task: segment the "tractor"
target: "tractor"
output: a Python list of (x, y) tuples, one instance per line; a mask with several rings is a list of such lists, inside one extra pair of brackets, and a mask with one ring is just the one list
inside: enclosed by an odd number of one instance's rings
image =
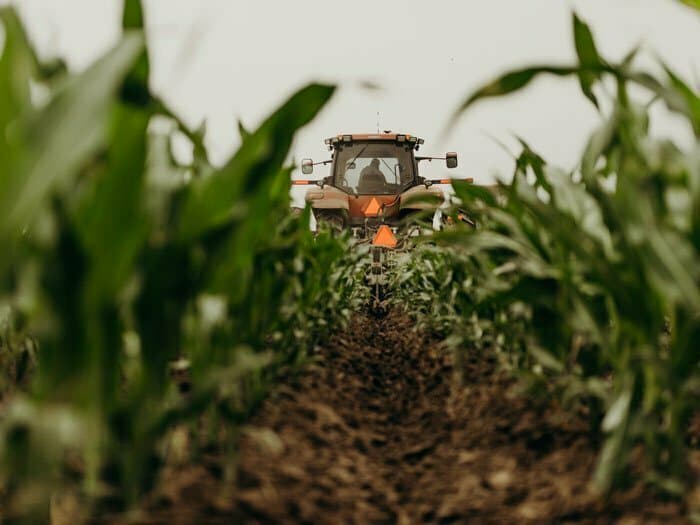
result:
[[(349, 230), (358, 243), (371, 243), (372, 261), (372, 283), (376, 289), (375, 300), (380, 302), (387, 250), (401, 249), (411, 235), (419, 233), (411, 218), (418, 215), (440, 214), (440, 209), (447, 201), (447, 193), (440, 185), (450, 185), (451, 179), (428, 179), (419, 175), (419, 166), (422, 161), (444, 160), (448, 169), (456, 168), (458, 164), (457, 153), (449, 152), (443, 157), (419, 156), (415, 154), (425, 142), (415, 135), (386, 132), (373, 134), (342, 134), (326, 139), (325, 143), (331, 153), (331, 159), (315, 162), (311, 159), (303, 159), (301, 167), (304, 175), (313, 175), (315, 165), (331, 165), (330, 174), (318, 180), (294, 180), (291, 184), (316, 186), (306, 191), (305, 200), (311, 207), (317, 223), (326, 224), (336, 230)], [(433, 225), (439, 228), (439, 219)]]
[(374, 134), (342, 134), (326, 139), (325, 143), (331, 153), (331, 159), (314, 163), (312, 159), (302, 159), (302, 173), (307, 176), (313, 174), (315, 166), (331, 164), (330, 174), (318, 180), (293, 180), (292, 185), (314, 185), (318, 187), (306, 191), (305, 199), (312, 209), (316, 222), (325, 223), (336, 229), (349, 229), (354, 237), (361, 240), (373, 239), (383, 225), (396, 234), (401, 226), (411, 225), (410, 216), (422, 212), (438, 210), (446, 201), (446, 192), (438, 186), (450, 184), (451, 179), (427, 179), (419, 175), (419, 164), (423, 161), (444, 160), (449, 169), (457, 167), (457, 153), (449, 152), (443, 157), (419, 156), (415, 154), (424, 142), (421, 138), (407, 134), (385, 132)]

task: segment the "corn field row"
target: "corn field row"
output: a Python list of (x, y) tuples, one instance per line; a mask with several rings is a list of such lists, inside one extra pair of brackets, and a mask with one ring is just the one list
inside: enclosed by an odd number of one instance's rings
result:
[[(279, 375), (306, 363), (309, 350), (366, 305), (367, 293), (363, 281), (368, 256), (343, 237), (309, 232), (309, 210), (298, 218), (289, 213), (290, 149), (295, 132), (313, 119), (334, 94), (333, 86), (313, 84), (299, 90), (253, 131), (240, 127), (241, 147), (221, 168), (210, 164), (201, 129), (188, 128), (149, 88), (149, 62), (140, 1), (126, 0), (121, 42), (82, 74), (71, 74), (60, 61), (39, 61), (13, 8), (0, 8), (4, 38), (0, 66), (0, 352), (0, 515), (38, 522), (56, 490), (78, 490), (97, 511), (133, 507), (152, 487), (160, 467), (167, 462), (172, 431), (185, 425), (198, 429), (200, 444), (235, 453), (237, 433)], [(690, 423), (700, 407), (700, 95), (666, 67), (658, 76), (636, 69), (634, 51), (618, 64), (601, 58), (589, 27), (573, 18), (578, 64), (537, 66), (508, 73), (472, 94), (455, 115), (457, 119), (481, 99), (504, 96), (524, 88), (539, 75), (576, 76), (584, 95), (601, 110), (602, 124), (591, 136), (577, 169), (570, 173), (550, 165), (523, 140), (513, 179), (493, 190), (470, 184), (454, 184), (461, 206), (477, 224), (475, 229), (456, 220), (448, 230), (423, 238), (392, 267), (391, 301), (415, 316), (420, 328), (441, 333), (458, 361), (471, 352), (492, 352), (527, 384), (532, 395), (552, 396), (589, 415), (591, 432), (602, 440), (593, 482), (605, 494), (626, 483), (633, 451), (643, 449), (648, 482), (680, 498), (694, 487), (686, 466)], [(649, 134), (649, 105), (664, 104), (686, 122), (695, 144), (688, 149)], [(186, 137), (192, 148), (192, 161), (182, 163), (171, 151), (174, 136)], [(171, 378), (187, 360), (186, 396)], [(649, 94), (644, 104), (629, 94), (633, 85)]]

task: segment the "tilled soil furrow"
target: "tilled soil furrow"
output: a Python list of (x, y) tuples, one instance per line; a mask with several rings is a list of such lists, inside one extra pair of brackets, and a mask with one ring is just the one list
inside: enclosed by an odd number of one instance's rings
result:
[[(447, 400), (450, 368), (435, 348), (424, 349), (426, 343), (411, 330), (410, 324), (390, 317), (382, 320), (365, 318), (341, 336), (335, 338), (321, 354), (321, 364), (300, 377), (294, 386), (295, 398), (279, 400), (272, 396), (252, 425), (272, 428), (281, 438), (285, 449), (276, 457), (256, 454), (258, 445), (248, 438), (242, 444), (240, 469), (249, 477), (257, 477), (258, 485), (243, 491), (239, 496), (241, 508), (250, 511), (250, 518), (257, 521), (332, 523), (409, 522), (404, 508), (410, 499), (416, 466), (437, 446), (439, 425), (444, 425), (439, 415)], [(305, 477), (280, 483), (279, 473), (288, 469), (295, 464)]]
[[(616, 522), (615, 515), (625, 517), (627, 523), (667, 523), (679, 514), (675, 504), (652, 501), (634, 489), (603, 510), (587, 486), (596, 453), (583, 416), (568, 413), (545, 400), (533, 400), (515, 391), (515, 382), (498, 370), (493, 356), (475, 355), (465, 365), (463, 387), (455, 385), (451, 357), (437, 342), (413, 331), (411, 321), (393, 313), (384, 319), (362, 317), (320, 351), (319, 364), (291, 382), (292, 396), (271, 396), (251, 426), (273, 430), (284, 445), (277, 450), (269, 451), (250, 435), (242, 442), (240, 470), (249, 482), (236, 496), (243, 520), (252, 523), (601, 523)], [(639, 508), (635, 513), (628, 512), (631, 505)]]
[(194, 521), (176, 510), (168, 513), (170, 523), (307, 523), (311, 524), (370, 523), (476, 523), (619, 523), (623, 524), (684, 523), (679, 504), (656, 499), (638, 483), (603, 505), (588, 486), (597, 451), (584, 415), (567, 411), (545, 398), (532, 399), (519, 390), (516, 381), (497, 367), (493, 353), (473, 353), (461, 367), (462, 384), (456, 384), (451, 356), (436, 340), (415, 332), (407, 317), (392, 313), (382, 319), (362, 316), (320, 350), (315, 363), (274, 390), (244, 432), (240, 445), (237, 484), (233, 491), (234, 502), (221, 502), (220, 491), (202, 496), (202, 479), (195, 477), (183, 486), (183, 494), (197, 494), (197, 502), (189, 498), (187, 510), (203, 508)]

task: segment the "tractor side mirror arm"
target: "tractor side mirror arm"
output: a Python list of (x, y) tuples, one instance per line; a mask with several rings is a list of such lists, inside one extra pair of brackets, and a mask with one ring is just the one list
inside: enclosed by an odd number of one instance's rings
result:
[(456, 168), (458, 165), (458, 154), (455, 152), (447, 152), (445, 157), (418, 156), (415, 157), (417, 162), (426, 160), (430, 162), (433, 160), (445, 160), (447, 168), (450, 169)]
[(314, 166), (321, 165), (326, 165), (331, 163), (332, 159), (314, 163), (312, 159), (308, 158), (304, 158), (306, 159), (302, 159), (301, 167), (303, 175), (308, 175), (312, 174), (314, 170)]

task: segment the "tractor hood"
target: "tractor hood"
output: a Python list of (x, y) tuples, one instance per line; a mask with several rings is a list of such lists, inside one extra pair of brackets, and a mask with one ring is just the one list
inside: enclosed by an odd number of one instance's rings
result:
[(353, 196), (332, 186), (311, 189), (306, 192), (305, 199), (314, 209), (323, 210), (337, 210), (346, 212), (350, 217), (359, 218), (383, 216), (388, 218), (398, 215), (401, 210), (434, 210), (440, 207), (445, 201), (445, 195), (442, 189), (435, 187), (415, 186), (398, 195), (367, 195)]
[(346, 193), (338, 189), (331, 186), (325, 186), (322, 188), (317, 188), (311, 189), (306, 193), (305, 198), (306, 202), (311, 204), (312, 208), (321, 209), (328, 209), (349, 210), (349, 203), (348, 201), (350, 196)]

